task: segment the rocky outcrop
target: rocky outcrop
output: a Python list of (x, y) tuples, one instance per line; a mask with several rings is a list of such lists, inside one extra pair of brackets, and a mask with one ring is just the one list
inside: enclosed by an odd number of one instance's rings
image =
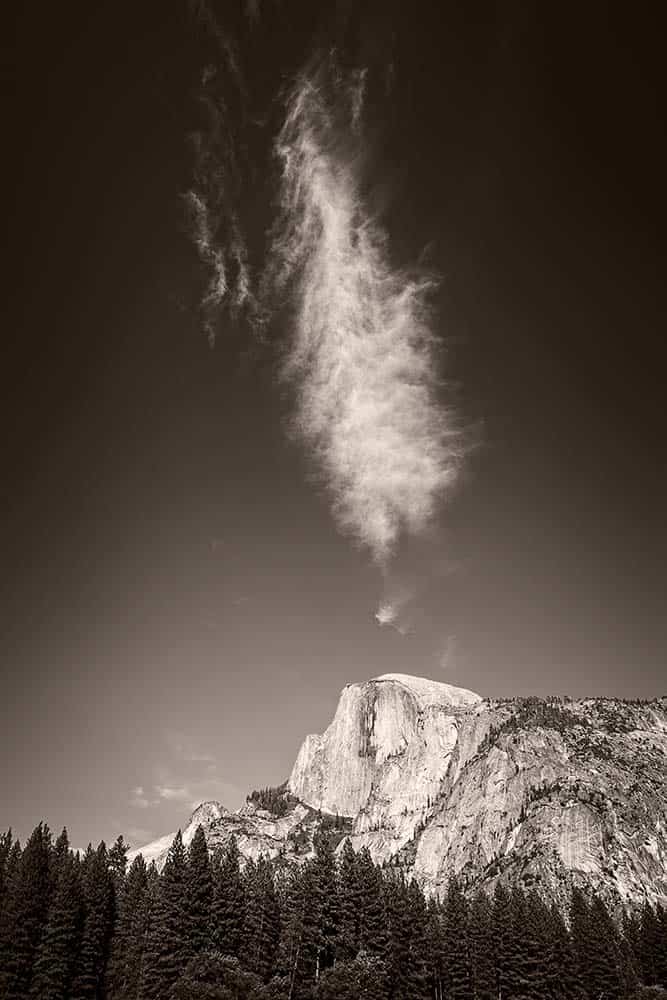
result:
[[(211, 853), (227, 846), (233, 836), (236, 840), (242, 858), (256, 860), (261, 856), (271, 859), (280, 859), (287, 864), (300, 861), (312, 854), (314, 836), (323, 828), (329, 831), (337, 844), (350, 832), (351, 824), (345, 817), (328, 818), (300, 802), (290, 803), (291, 807), (279, 817), (249, 801), (241, 809), (231, 812), (216, 802), (205, 802), (196, 808), (182, 832), (184, 845), (189, 845), (199, 824), (204, 828)], [(160, 871), (176, 833), (172, 833), (128, 854), (129, 862), (140, 853), (148, 863), (154, 862)]]
[[(591, 885), (613, 904), (667, 901), (667, 701), (628, 703), (612, 700), (526, 699), (484, 700), (470, 691), (402, 674), (390, 674), (344, 688), (333, 721), (323, 734), (306, 737), (285, 787), (279, 817), (251, 802), (234, 814), (211, 802), (196, 811), (183, 835), (187, 843), (201, 821), (212, 848), (235, 835), (245, 858), (266, 855), (296, 862), (311, 853), (314, 833), (325, 824), (341, 839), (348, 834), (356, 850), (366, 846), (376, 861), (398, 863), (433, 895), (442, 892), (451, 876), (456, 874), (471, 890), (480, 885), (491, 889), (497, 880), (534, 887), (551, 899), (563, 898), (573, 884)], [(141, 850), (147, 857), (164, 858), (168, 837)]]

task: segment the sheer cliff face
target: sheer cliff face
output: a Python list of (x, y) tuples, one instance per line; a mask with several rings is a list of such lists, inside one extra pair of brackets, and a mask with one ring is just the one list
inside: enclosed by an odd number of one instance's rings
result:
[[(333, 720), (324, 734), (306, 737), (285, 790), (286, 806), (279, 818), (249, 804), (233, 815), (216, 804), (206, 804), (193, 817), (186, 834), (202, 821), (212, 847), (235, 835), (245, 857), (265, 854), (298, 861), (312, 850), (312, 837), (326, 813), (347, 818), (334, 829), (349, 835), (355, 848), (367, 847), (377, 862), (397, 862), (431, 893), (440, 893), (454, 873), (471, 889), (481, 886), (491, 889), (497, 880), (535, 888), (551, 899), (564, 899), (573, 883), (592, 886), (611, 902), (667, 901), (667, 699), (637, 704), (598, 699), (575, 702), (568, 699), (484, 701), (470, 691), (395, 673), (344, 688)], [(164, 840), (143, 851), (159, 859), (164, 856)]]
[(476, 694), (446, 685), (402, 675), (385, 675), (365, 683), (348, 685), (342, 692), (334, 719), (324, 734), (308, 736), (301, 748), (289, 780), (289, 789), (299, 800), (325, 812), (353, 817), (354, 844), (372, 846), (377, 854), (393, 853), (409, 841), (439, 792), (457, 742), (458, 716), (473, 709), (481, 700)]
[(638, 706), (606, 700), (566, 702), (528, 700), (523, 702), (485, 703), (483, 716), (490, 721), (487, 738), (479, 743), (472, 719), (464, 723), (459, 734), (462, 745), (473, 736), (464, 765), (450, 773), (444, 792), (415, 845), (414, 873), (428, 890), (439, 892), (453, 872), (469, 880), (489, 887), (498, 879), (539, 889), (552, 898), (565, 899), (572, 883), (592, 886), (613, 902), (667, 901), (667, 706), (664, 700)]

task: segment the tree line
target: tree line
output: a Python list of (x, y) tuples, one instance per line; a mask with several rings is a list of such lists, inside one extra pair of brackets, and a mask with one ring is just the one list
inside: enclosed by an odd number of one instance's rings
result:
[(647, 905), (616, 924), (600, 897), (573, 890), (568, 913), (546, 904), (536, 893), (497, 886), (492, 897), (480, 891), (470, 900), (454, 879), (443, 899), (426, 899), (417, 882), (406, 879), (397, 868), (375, 865), (366, 849), (355, 854), (348, 839), (335, 856), (329, 836), (316, 837), (314, 856), (299, 867), (259, 858), (243, 864), (234, 838), (211, 858), (201, 826), (186, 849), (180, 833), (174, 839), (161, 874), (139, 856), (129, 866), (122, 836), (109, 850), (103, 843), (82, 853), (71, 851), (65, 830), (54, 842), (46, 824), (39, 824), (23, 847), (8, 832), (0, 838), (0, 997), (4, 1000), (642, 1000), (667, 996), (667, 916), (664, 908)]

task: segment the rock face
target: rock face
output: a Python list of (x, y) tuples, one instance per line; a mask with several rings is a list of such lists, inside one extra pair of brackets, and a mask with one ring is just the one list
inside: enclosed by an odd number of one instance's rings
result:
[[(325, 733), (305, 738), (287, 784), (280, 790), (279, 817), (251, 802), (233, 814), (214, 802), (198, 807), (183, 835), (187, 843), (201, 822), (213, 849), (234, 834), (244, 857), (270, 856), (296, 862), (311, 853), (313, 833), (324, 824), (341, 839), (348, 834), (356, 850), (366, 846), (376, 861), (398, 863), (431, 894), (439, 894), (455, 874), (470, 888), (492, 888), (497, 880), (536, 888), (550, 899), (562, 899), (573, 884), (590, 885), (614, 904), (667, 901), (667, 698), (638, 704), (609, 700), (530, 699), (484, 700), (470, 691), (403, 674), (388, 674), (363, 683), (349, 685), (342, 691), (335, 717)], [(171, 837), (142, 849), (145, 856), (162, 860)]]
[(572, 884), (590, 885), (612, 902), (667, 901), (667, 706), (664, 701), (635, 706), (606, 700), (571, 702), (535, 701), (485, 704), (479, 715), (461, 721), (458, 759), (449, 771), (440, 796), (415, 844), (413, 870), (424, 886), (433, 892), (441, 889), (452, 872), (476, 884), (491, 885), (498, 879), (539, 889), (551, 898), (563, 899)]
[(429, 805), (437, 796), (457, 743), (457, 720), (461, 713), (466, 714), (482, 701), (478, 695), (449, 685), (401, 674), (387, 674), (365, 683), (348, 685), (342, 692), (334, 719), (324, 734), (306, 736), (288, 783), (289, 789), (297, 798), (322, 811), (353, 817), (353, 846), (369, 846), (375, 856), (382, 859), (395, 853), (411, 839), (418, 824), (424, 820)]

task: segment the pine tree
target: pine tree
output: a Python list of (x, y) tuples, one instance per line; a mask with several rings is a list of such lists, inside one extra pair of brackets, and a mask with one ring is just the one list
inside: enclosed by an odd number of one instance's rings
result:
[(316, 1000), (384, 1000), (388, 997), (387, 986), (387, 974), (385, 966), (381, 959), (362, 951), (354, 960), (337, 962), (335, 967), (324, 971), (315, 993)]
[(383, 878), (384, 898), (384, 905), (387, 933), (384, 939), (385, 944), (384, 957), (387, 967), (389, 996), (396, 999), (415, 996), (416, 1000), (422, 996), (425, 985), (425, 971), (422, 966), (414, 968), (413, 936), (415, 931), (412, 922), (409, 901), (409, 891), (402, 873), (389, 869)]
[(551, 989), (553, 1000), (582, 1000), (582, 991), (577, 971), (574, 951), (570, 935), (562, 914), (555, 902), (550, 908), (549, 917), (552, 968), (556, 975), (556, 979), (551, 981)]
[(542, 962), (543, 957), (540, 931), (541, 913), (537, 911), (534, 898), (526, 896), (521, 888), (515, 886), (510, 894), (511, 930), (508, 976), (513, 1000), (542, 1000), (545, 973)]
[(382, 875), (379, 869), (373, 862), (369, 850), (364, 847), (357, 855), (356, 859), (360, 909), (359, 916), (359, 949), (386, 958), (388, 944), (387, 915), (385, 909), (385, 895)]
[(570, 929), (574, 958), (574, 966), (577, 988), (584, 997), (589, 997), (589, 990), (592, 985), (589, 968), (589, 957), (591, 950), (595, 948), (594, 933), (591, 924), (591, 917), (588, 903), (581, 889), (574, 887), (571, 894), (570, 913)]
[(495, 885), (493, 900), (493, 922), (496, 942), (494, 955), (496, 966), (496, 995), (499, 1000), (511, 1000), (511, 971), (512, 949), (512, 913), (509, 893), (503, 884), (499, 882)]
[(441, 908), (437, 899), (429, 899), (427, 906), (427, 923), (426, 932), (428, 956), (428, 965), (431, 988), (431, 996), (436, 1000), (443, 1000), (444, 994), (444, 983), (445, 971), (444, 967), (443, 934)]
[(52, 901), (58, 885), (60, 873), (63, 866), (70, 853), (70, 847), (67, 829), (64, 827), (55, 842), (50, 848), (49, 865), (49, 896)]
[(474, 1000), (496, 1000), (497, 995), (495, 970), (496, 964), (494, 951), (495, 947), (492, 906), (486, 893), (479, 891), (473, 899), (470, 908), (468, 928), (471, 976)]
[(198, 955), (190, 960), (168, 994), (169, 1000), (261, 1000), (265, 996), (261, 981), (254, 975), (243, 969), (237, 959), (230, 956), (224, 956), (217, 952), (206, 952)]
[(70, 853), (59, 864), (59, 874), (55, 894), (49, 910), (46, 928), (37, 953), (31, 987), (31, 996), (36, 1000), (68, 1000), (80, 946), (83, 927), (83, 900), (79, 859)]
[(190, 949), (193, 956), (213, 946), (213, 879), (206, 839), (203, 828), (200, 824), (196, 830), (187, 852), (186, 897), (185, 901)]
[(636, 957), (629, 942), (621, 932), (618, 936), (621, 973), (621, 994), (624, 998), (630, 995), (637, 990), (640, 982), (637, 967)]
[(109, 851), (108, 860), (114, 887), (114, 893), (116, 898), (120, 897), (127, 869), (127, 859), (128, 847), (121, 834), (116, 840)]
[(0, 899), (0, 996), (4, 998), (8, 990), (13, 951), (13, 918), (16, 902), (21, 857), (22, 853), (20, 843), (16, 839), (9, 849), (4, 866), (3, 879), (3, 890)]
[(624, 980), (631, 980), (632, 971), (623, 965), (619, 934), (601, 898), (594, 896), (589, 904), (581, 890), (575, 887), (572, 892), (570, 912), (570, 924), (579, 984), (585, 995), (595, 1000), (601, 995), (610, 1000), (622, 1000), (624, 993)]
[(272, 865), (261, 857), (256, 863), (248, 862), (244, 875), (245, 896), (246, 902), (241, 950), (241, 960), (246, 969), (266, 981), (273, 972), (280, 934), (280, 916), (274, 882)]
[(624, 911), (622, 919), (622, 930), (623, 938), (630, 953), (632, 964), (638, 980), (642, 980), (643, 976), (642, 971), (641, 953), (640, 944), (640, 915), (635, 911)]
[(311, 991), (318, 977), (318, 961), (320, 938), (320, 929), (318, 925), (318, 901), (314, 866), (312, 860), (299, 869), (295, 869), (289, 874), (283, 894), (281, 918), (281, 934), (278, 965), (288, 981), (288, 998), (299, 998)]
[(665, 940), (660, 941), (660, 928), (656, 913), (647, 901), (642, 908), (638, 924), (638, 949), (642, 973), (642, 982), (646, 985), (662, 985), (658, 972), (660, 961), (660, 952), (666, 948)]
[(657, 933), (654, 954), (654, 965), (657, 983), (662, 987), (667, 989), (667, 910), (662, 904), (657, 904), (655, 911), (655, 916), (657, 927)]
[(240, 953), (245, 911), (245, 901), (243, 884), (240, 871), (240, 857), (236, 839), (232, 836), (224, 852), (218, 852), (215, 857), (213, 867), (213, 894), (212, 929), (214, 946), (224, 955), (239, 957)]
[(472, 1000), (472, 991), (471, 974), (467, 944), (468, 930), (468, 911), (467, 902), (457, 881), (453, 878), (449, 884), (444, 910), (443, 933), (445, 968), (446, 994), (449, 1000)]
[(68, 857), (70, 852), (69, 840), (68, 836), (67, 829), (63, 828), (54, 845), (51, 855), (51, 870), (54, 889), (58, 881), (60, 870), (65, 861)]
[(72, 1000), (94, 1000), (102, 988), (111, 940), (113, 909), (113, 886), (106, 846), (102, 841), (96, 850), (89, 849), (84, 857), (81, 868), (84, 905), (84, 920), (80, 951), (77, 960), (72, 992)]
[(2, 905), (2, 901), (4, 896), (6, 873), (7, 866), (13, 843), (12, 833), (11, 828), (0, 836), (0, 908)]
[(348, 838), (346, 838), (341, 851), (338, 869), (338, 886), (337, 890), (338, 906), (338, 919), (336, 941), (336, 952), (337, 960), (350, 960), (356, 957), (360, 948), (360, 923), (362, 898), (357, 857)]
[(49, 828), (41, 822), (32, 833), (21, 855), (17, 869), (12, 878), (5, 909), (3, 924), (2, 958), (6, 963), (2, 985), (4, 989), (3, 1000), (21, 1000), (28, 995), (34, 961), (45, 927), (51, 892), (50, 861), (51, 855), (51, 838)]
[(336, 863), (327, 836), (316, 835), (314, 842), (315, 857), (300, 869), (295, 869), (286, 879), (283, 894), (279, 966), (285, 975), (288, 983), (288, 996), (296, 998), (310, 993), (326, 969), (334, 965), (338, 917)]
[(106, 979), (108, 1000), (137, 1000), (140, 980), (143, 956), (149, 924), (151, 899), (148, 874), (143, 857), (139, 855), (133, 862), (125, 879), (118, 902), (118, 913)]
[[(111, 939), (109, 945), (109, 958), (110, 956), (117, 925), (127, 869), (127, 857), (128, 847), (122, 835), (118, 836), (108, 853), (108, 867), (111, 883), (110, 917), (111, 925)], [(104, 993), (108, 992), (108, 975), (109, 971), (108, 962), (105, 970)]]
[(622, 936), (602, 897), (596, 894), (592, 907), (592, 915), (594, 923), (598, 930), (598, 935), (604, 947), (600, 980), (604, 983), (610, 1000), (623, 1000), (636, 983), (636, 976), (629, 952), (623, 947)]
[(621, 957), (618, 933), (601, 898), (594, 896), (588, 909), (589, 919), (586, 929), (586, 950), (585, 965), (582, 961), (581, 967), (586, 969), (583, 978), (590, 997), (595, 998), (601, 995), (610, 1000), (623, 1000), (624, 991), (623, 987), (624, 971), (621, 966)]
[(315, 856), (312, 866), (315, 917), (318, 929), (315, 980), (319, 979), (321, 972), (334, 964), (338, 917), (338, 901), (336, 863), (329, 840), (325, 834), (318, 833), (314, 839)]
[(164, 868), (158, 882), (156, 897), (152, 909), (143, 962), (139, 995), (142, 1000), (163, 1000), (191, 956), (188, 938), (185, 902), (185, 891), (187, 870), (185, 852), (181, 834), (179, 830), (170, 848)]
[(409, 962), (408, 976), (410, 995), (415, 1000), (430, 1000), (429, 977), (430, 957), (428, 951), (428, 920), (426, 902), (423, 892), (416, 881), (412, 879), (407, 888), (406, 908), (410, 931)]

